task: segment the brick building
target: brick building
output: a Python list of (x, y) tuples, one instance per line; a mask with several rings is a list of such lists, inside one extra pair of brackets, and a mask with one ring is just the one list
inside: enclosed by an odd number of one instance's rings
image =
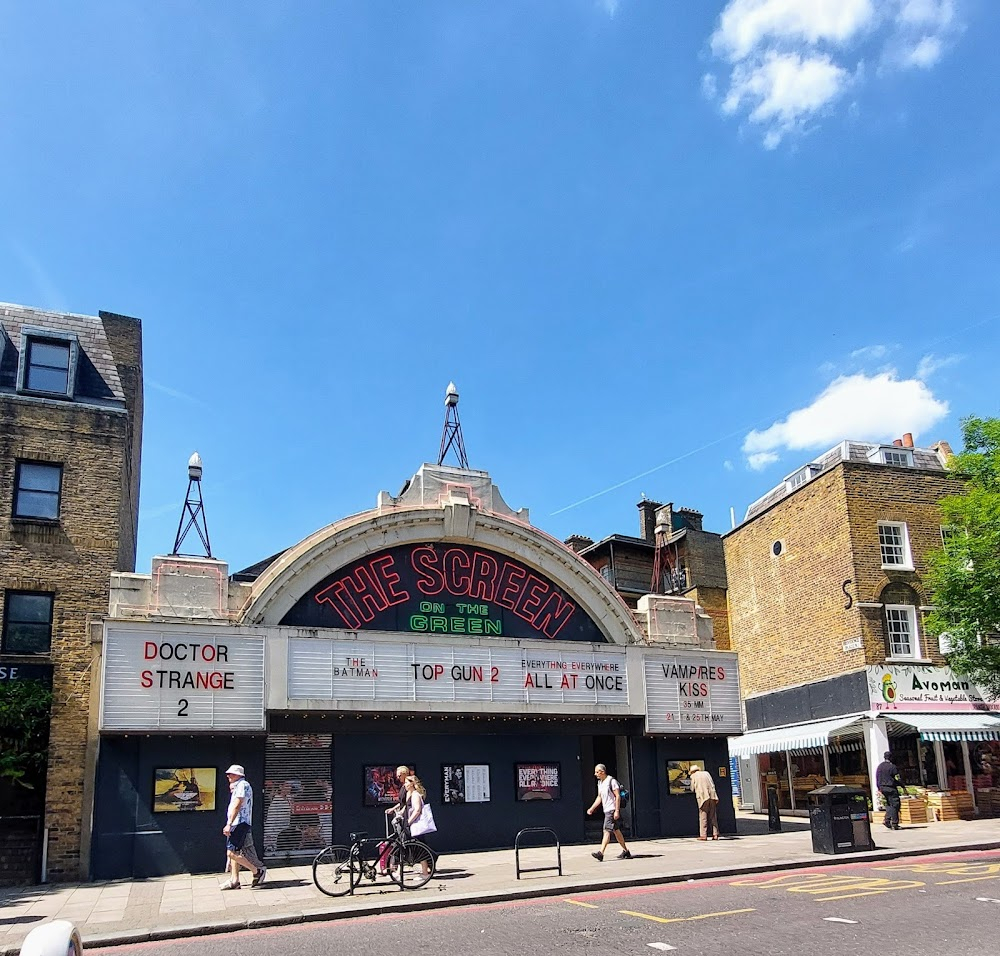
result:
[(827, 780), (871, 787), (875, 768), (890, 745), (907, 783), (973, 791), (1000, 786), (999, 720), (983, 712), (1000, 708), (947, 668), (939, 643), (924, 631), (923, 620), (932, 599), (924, 582), (927, 554), (947, 539), (939, 508), (940, 499), (961, 489), (945, 465), (951, 449), (943, 441), (930, 448), (915, 448), (908, 434), (890, 445), (845, 441), (799, 469), (749, 507), (744, 522), (724, 536), (732, 647), (738, 651), (748, 734), (731, 742), (731, 752), (741, 757), (744, 801), (761, 807), (768, 786), (776, 788), (782, 808), (802, 811), (807, 791)]
[[(135, 570), (142, 418), (141, 328), (138, 319), (102, 312), (95, 316), (59, 313), (0, 303), (0, 551), (0, 598), (3, 624), (0, 636), (0, 692), (12, 693), (17, 681), (38, 680), (52, 688), (47, 769), (34, 790), (0, 789), (0, 816), (18, 816), (28, 827), (26, 853), (6, 855), (0, 877), (22, 880), (38, 876), (44, 842), (48, 878), (69, 880), (82, 874), (89, 828), (82, 825), (93, 769), (93, 744), (88, 742), (91, 649), (88, 620), (106, 614), (111, 572)], [(0, 843), (25, 845), (25, 825), (19, 832), (0, 832)]]
[[(565, 543), (583, 557), (615, 588), (630, 607), (636, 609), (640, 600), (654, 590), (658, 593), (683, 597), (692, 600), (708, 614), (712, 621), (715, 645), (721, 651), (729, 648), (729, 627), (726, 598), (726, 568), (721, 535), (703, 530), (703, 514), (694, 510), (644, 499), (639, 502), (639, 537), (615, 534), (594, 542), (591, 538), (580, 535), (570, 536)], [(653, 581), (657, 542), (661, 547), (662, 563), (661, 580), (658, 584)]]

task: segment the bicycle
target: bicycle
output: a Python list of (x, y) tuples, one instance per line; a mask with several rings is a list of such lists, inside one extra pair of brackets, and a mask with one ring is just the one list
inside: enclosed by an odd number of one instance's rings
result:
[[(350, 836), (351, 846), (331, 845), (321, 851), (313, 860), (313, 880), (318, 889), (326, 895), (336, 897), (354, 893), (355, 888), (365, 880), (373, 884), (382, 876), (388, 876), (401, 890), (422, 888), (433, 876), (435, 871), (435, 855), (429, 847), (419, 840), (405, 839), (401, 829), (394, 826), (392, 834), (388, 832), (390, 824), (387, 818), (385, 841), (369, 838), (367, 831), (352, 832)], [(385, 869), (380, 864), (380, 860), (386, 860)]]

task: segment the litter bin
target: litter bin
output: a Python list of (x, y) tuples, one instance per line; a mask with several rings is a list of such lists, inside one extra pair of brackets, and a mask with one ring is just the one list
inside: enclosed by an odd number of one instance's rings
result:
[(830, 784), (814, 790), (808, 794), (813, 850), (818, 853), (837, 854), (875, 849), (871, 834), (866, 790), (843, 785)]

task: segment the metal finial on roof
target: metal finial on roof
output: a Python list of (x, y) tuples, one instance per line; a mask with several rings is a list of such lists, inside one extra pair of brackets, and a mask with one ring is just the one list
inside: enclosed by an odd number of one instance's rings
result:
[(182, 553), (180, 549), (189, 532), (194, 528), (203, 547), (205, 557), (211, 558), (212, 554), (205, 513), (201, 487), (203, 464), (199, 453), (195, 452), (190, 457), (188, 463), (189, 484), (178, 527), (172, 554), (177, 555)]
[(459, 467), (465, 469), (469, 468), (458, 410), (459, 394), (454, 382), (450, 382), (446, 391), (445, 403), (446, 411), (437, 464), (442, 465), (449, 450), (454, 449), (457, 458)]

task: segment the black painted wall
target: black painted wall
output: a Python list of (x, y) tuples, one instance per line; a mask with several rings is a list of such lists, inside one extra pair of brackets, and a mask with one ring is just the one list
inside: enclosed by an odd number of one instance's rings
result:
[[(264, 738), (204, 737), (107, 737), (100, 740), (91, 859), (92, 879), (141, 878), (179, 873), (222, 872), (225, 864), (225, 836), (221, 833), (230, 796), (224, 772), (232, 763), (242, 763), (255, 792), (255, 843), (261, 849), (263, 809), (259, 789), (264, 774)], [(154, 769), (176, 767), (218, 767), (215, 811), (152, 813)]]
[[(668, 796), (666, 760), (703, 760), (715, 779), (720, 798), (720, 827), (726, 833), (735, 833), (735, 816), (728, 778), (719, 777), (718, 769), (729, 765), (725, 738), (646, 739), (624, 722), (525, 722), (523, 726), (496, 726), (494, 733), (473, 720), (454, 721), (445, 733), (443, 721), (425, 720), (419, 730), (404, 719), (388, 728), (385, 720), (329, 721), (309, 719), (311, 732), (333, 732), (333, 813), (335, 842), (348, 843), (350, 832), (365, 830), (375, 837), (384, 833), (384, 810), (363, 807), (363, 766), (412, 763), (425, 784), (439, 830), (426, 841), (439, 852), (512, 847), (516, 833), (524, 827), (551, 827), (565, 844), (599, 841), (598, 816), (588, 818), (585, 812), (597, 793), (593, 772), (594, 739), (612, 742), (614, 733), (630, 736), (631, 768), (609, 766), (616, 777), (631, 777), (631, 833), (638, 838), (697, 835), (697, 810), (692, 796)], [(255, 792), (255, 842), (262, 848), (264, 739), (220, 737), (130, 737), (103, 739), (99, 758), (91, 875), (94, 879), (137, 878), (187, 872), (222, 872), (225, 856), (222, 832), (228, 790), (223, 772), (230, 763), (242, 762)], [(219, 768), (215, 812), (151, 813), (154, 768), (212, 766)], [(489, 764), (491, 795), (490, 803), (442, 804), (442, 764)], [(561, 764), (561, 800), (516, 802), (515, 763), (557, 761)], [(281, 732), (296, 732), (300, 720), (279, 721)]]
[(748, 731), (846, 715), (868, 710), (870, 706), (866, 674), (861, 671), (752, 698), (745, 701)]
[[(384, 834), (384, 809), (363, 807), (363, 766), (413, 764), (427, 791), (439, 832), (425, 838), (427, 843), (439, 851), (512, 847), (518, 830), (525, 827), (551, 827), (565, 844), (583, 841), (585, 812), (594, 794), (583, 795), (579, 736), (555, 733), (547, 735), (430, 735), (342, 734), (334, 739), (334, 842), (347, 843), (351, 831), (366, 830), (374, 837)], [(444, 764), (490, 764), (490, 803), (442, 804), (442, 768)], [(557, 761), (561, 766), (561, 799), (554, 801), (516, 802), (514, 764)]]
[[(719, 797), (718, 818), (721, 833), (736, 833), (735, 810), (728, 771), (729, 759), (726, 738), (705, 738), (640, 738), (632, 740), (633, 789), (635, 813), (634, 830), (636, 836), (643, 839), (678, 836), (696, 837), (698, 833), (698, 810), (693, 794), (670, 796), (667, 774), (667, 761), (672, 760), (701, 760), (714, 779)], [(720, 775), (720, 768), (725, 768), (727, 776)]]

